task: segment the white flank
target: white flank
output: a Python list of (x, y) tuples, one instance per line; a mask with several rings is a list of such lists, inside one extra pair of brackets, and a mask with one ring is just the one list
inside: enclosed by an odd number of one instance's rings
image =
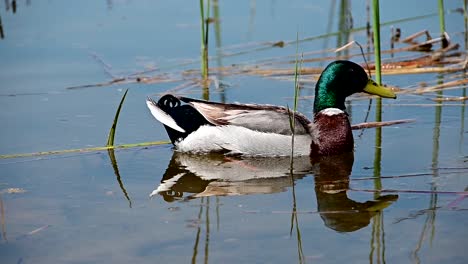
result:
[(148, 100), (146, 102), (148, 107), (151, 112), (151, 113), (158, 121), (171, 128), (180, 132), (185, 133), (185, 130), (178, 125), (175, 120), (152, 102)]
[(342, 114), (345, 112), (337, 108), (327, 108), (321, 111), (320, 112), (320, 113), (325, 115), (330, 116), (341, 114)]
[[(253, 130), (243, 127), (226, 125), (228, 126), (202, 126), (196, 131), (190, 134), (182, 141), (176, 143), (176, 147), (179, 151), (184, 152), (206, 153), (206, 152), (226, 150), (230, 151), (230, 154), (239, 154), (247, 156), (262, 156), (266, 157), (281, 156), (291, 156), (291, 136), (271, 133), (266, 133)], [(310, 135), (295, 135), (294, 156), (305, 156), (310, 154), (310, 147), (312, 140)]]

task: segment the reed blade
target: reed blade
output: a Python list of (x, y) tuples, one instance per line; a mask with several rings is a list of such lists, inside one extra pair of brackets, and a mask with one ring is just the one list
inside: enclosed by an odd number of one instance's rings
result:
[(129, 89), (127, 89), (124, 94), (117, 109), (114, 119), (113, 124), (111, 128), (109, 133), (107, 142), (106, 146), (113, 146), (114, 144), (115, 131), (122, 106), (126, 97), (128, 90)]

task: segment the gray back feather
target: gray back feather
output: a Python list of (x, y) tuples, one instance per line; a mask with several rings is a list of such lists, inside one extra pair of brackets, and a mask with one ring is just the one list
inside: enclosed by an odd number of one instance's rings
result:
[[(290, 120), (288, 109), (279, 106), (269, 105), (243, 104), (226, 104), (211, 102), (184, 97), (180, 97), (179, 99), (190, 104), (205, 117), (208, 121), (214, 125), (235, 125), (251, 129), (256, 131), (268, 133), (275, 133), (285, 135), (291, 135)], [(296, 112), (295, 115), (295, 133), (299, 135), (311, 134), (310, 127), (311, 121), (300, 113)]]

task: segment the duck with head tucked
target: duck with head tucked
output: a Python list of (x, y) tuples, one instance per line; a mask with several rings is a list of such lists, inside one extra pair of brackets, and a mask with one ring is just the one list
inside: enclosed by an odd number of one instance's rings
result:
[[(290, 113), (286, 107), (270, 105), (232, 103), (228, 104), (212, 102), (167, 94), (161, 97), (158, 103), (148, 97), (147, 105), (154, 117), (164, 125), (169, 136), (177, 151), (197, 153), (221, 152), (226, 154), (252, 156), (291, 156), (291, 142), (292, 132), (290, 126)], [(294, 156), (301, 156), (309, 155), (313, 157), (336, 155), (353, 151), (354, 143), (351, 127), (345, 108), (345, 99), (352, 94), (362, 92), (386, 98), (396, 98), (395, 94), (390, 90), (379, 85), (371, 79), (360, 65), (350, 61), (340, 60), (331, 63), (325, 68), (316, 84), (313, 114), (313, 122), (299, 112), (294, 113), (295, 125)]]

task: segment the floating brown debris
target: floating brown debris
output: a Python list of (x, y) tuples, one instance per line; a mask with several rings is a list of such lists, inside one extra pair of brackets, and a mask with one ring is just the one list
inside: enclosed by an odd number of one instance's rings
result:
[(26, 193), (26, 190), (22, 188), (6, 188), (8, 189), (4, 189), (0, 191), (1, 194), (19, 194)]
[(381, 127), (385, 126), (389, 126), (398, 124), (411, 123), (417, 121), (413, 119), (403, 119), (401, 120), (386, 121), (380, 122), (368, 122), (352, 125), (352, 129), (354, 130), (372, 128)]

